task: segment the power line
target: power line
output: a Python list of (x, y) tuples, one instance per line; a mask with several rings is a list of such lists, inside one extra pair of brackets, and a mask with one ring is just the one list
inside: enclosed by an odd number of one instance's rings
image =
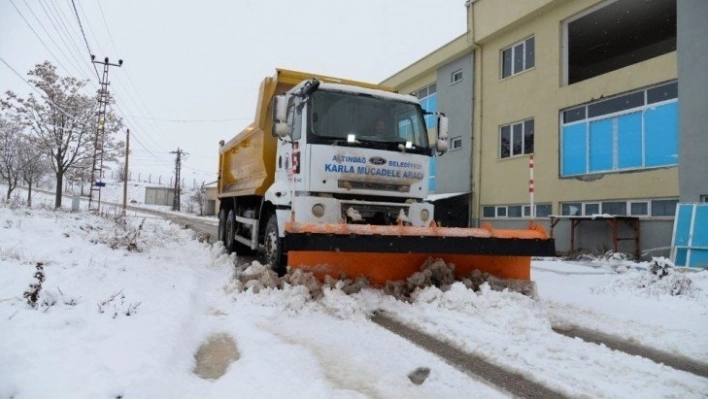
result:
[(60, 59), (58, 58), (46, 44), (39, 34), (37, 33), (29, 22), (20, 11), (17, 7), (12, 0), (10, 2), (14, 8), (21, 17), (25, 22), (30, 29), (35, 35), (45, 48), (50, 54), (61, 68), (62, 68), (68, 73), (70, 73), (69, 69), (61, 63)]
[(93, 39), (100, 52), (105, 54), (100, 45), (100, 43), (97, 39), (97, 35), (94, 32), (91, 25), (90, 21), (83, 8), (81, 4), (82, 3), (78, 3), (78, 8), (82, 14), (90, 35)]
[[(81, 55), (81, 51), (74, 38), (71, 34), (68, 28), (59, 12), (52, 1), (47, 1), (47, 7), (40, 1), (39, 3), (52, 24), (52, 25), (57, 32), (60, 38), (67, 48), (69, 54), (72, 55), (74, 60), (77, 60), (76, 56), (78, 56), (78, 60), (79, 66), (85, 67), (84, 72), (88, 69), (90, 77), (91, 73), (91, 68), (80, 60), (82, 59)], [(71, 45), (70, 47), (64, 37), (66, 37)], [(55, 25), (54, 21), (58, 21)], [(74, 50), (72, 54), (72, 49)]]
[[(79, 72), (79, 75), (82, 75), (81, 68), (75, 64), (73, 59), (67, 56), (61, 46), (54, 40), (54, 36), (51, 34), (49, 32), (42, 22), (29, 5), (26, 0), (22, 0), (22, 1), (37, 22), (44, 32), (49, 38), (54, 45), (59, 51), (59, 52), (71, 65), (75, 70)], [(64, 41), (64, 45), (68, 48), (68, 45)], [(50, 20), (50, 21), (54, 26), (54, 22)], [(43, 7), (42, 3), (38, 3)]]
[[(88, 51), (89, 55), (93, 54), (92, 53), (82, 24), (75, 4), (74, 0), (71, 0), (72, 6), (78, 22), (82, 35)], [(94, 69), (96, 73), (97, 78), (100, 82), (100, 75), (97, 68), (94, 63)]]
[(118, 52), (114, 41), (105, 16), (100, 0), (96, 0), (97, 5), (98, 4), (100, 12), (110, 40), (114, 49), (114, 51)]
[[(128, 103), (130, 104), (141, 114), (149, 121), (149, 125), (161, 136), (165, 136), (164, 132), (148, 118), (144, 116), (150, 114), (149, 110), (139, 91), (131, 78), (130, 68), (124, 68), (124, 75), (128, 80), (129, 85), (132, 90), (137, 96), (138, 101), (132, 96), (131, 91), (126, 88), (123, 94), (127, 95)], [(106, 30), (113, 45), (117, 53), (118, 50), (103, 10), (99, 0), (97, 0)], [(140, 130), (145, 136), (148, 139), (158, 147), (162, 145), (149, 133), (151, 129), (146, 129), (142, 128)], [(88, 20), (86, 22), (95, 40), (95, 35)], [(123, 113), (125, 118), (135, 118), (125, 113)], [(118, 90), (118, 81), (116, 81), (116, 93)], [(79, 3), (79, 7), (83, 13), (83, 9)], [(138, 125), (137, 121), (133, 120), (134, 124)], [(83, 17), (86, 17), (85, 12)]]
[(131, 117), (141, 119), (145, 119), (149, 120), (165, 122), (184, 123), (212, 123), (221, 122), (236, 121), (251, 120), (252, 118), (245, 117), (243, 118), (236, 118), (214, 119), (170, 119), (154, 118), (139, 116), (131, 115)]

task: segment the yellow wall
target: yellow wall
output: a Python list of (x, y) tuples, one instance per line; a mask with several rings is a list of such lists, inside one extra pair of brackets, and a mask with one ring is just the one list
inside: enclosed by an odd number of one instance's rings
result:
[[(475, 95), (475, 161), (474, 168), (476, 193), (472, 212), (479, 217), (483, 205), (528, 203), (529, 156), (499, 159), (499, 126), (534, 117), (535, 121), (535, 161), (536, 203), (553, 202), (553, 213), (561, 213), (557, 202), (670, 197), (678, 197), (678, 167), (638, 172), (605, 174), (600, 180), (589, 182), (559, 178), (559, 111), (563, 108), (677, 78), (677, 61), (675, 52), (671, 53), (568, 86), (562, 84), (563, 62), (563, 25), (562, 21), (602, 2), (597, 0), (552, 1), (515, 0), (513, 8), (506, 2), (491, 0), (479, 0), (473, 4), (474, 36), (485, 41), (477, 52), (475, 74), (479, 77)], [(536, 58), (534, 68), (503, 80), (500, 74), (500, 56), (501, 50), (533, 35), (535, 39)], [(503, 21), (514, 22), (514, 26), (503, 28)], [(525, 18), (519, 16), (525, 13), (530, 14)]]
[(463, 34), (445, 45), (381, 82), (382, 85), (388, 85), (396, 87), (399, 93), (407, 94), (436, 82), (437, 76), (437, 69), (445, 63), (461, 56), (462, 54), (470, 52), (471, 40), (467, 34)]

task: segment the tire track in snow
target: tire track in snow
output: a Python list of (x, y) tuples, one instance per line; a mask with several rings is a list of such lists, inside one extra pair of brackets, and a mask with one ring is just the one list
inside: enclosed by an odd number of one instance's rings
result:
[(636, 344), (602, 332), (577, 326), (554, 326), (553, 331), (559, 334), (572, 338), (579, 338), (584, 341), (606, 346), (611, 349), (646, 358), (656, 363), (660, 363), (676, 369), (697, 375), (703, 377), (708, 378), (708, 364), (704, 363), (682, 356), (669, 353), (642, 345)]
[(521, 375), (508, 371), (501, 367), (488, 362), (480, 357), (460, 350), (447, 343), (402, 323), (388, 316), (381, 311), (370, 318), (373, 322), (390, 331), (406, 339), (440, 357), (458, 369), (468, 374), (482, 379), (517, 397), (530, 398), (544, 398), (551, 399), (568, 397), (536, 382), (532, 381)]

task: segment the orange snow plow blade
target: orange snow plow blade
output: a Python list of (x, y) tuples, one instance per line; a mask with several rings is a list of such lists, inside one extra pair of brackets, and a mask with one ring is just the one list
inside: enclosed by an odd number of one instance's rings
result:
[(285, 226), (289, 266), (311, 272), (321, 280), (327, 275), (337, 278), (343, 274), (350, 278), (367, 277), (372, 286), (382, 286), (388, 281), (404, 280), (419, 270), (422, 264), (430, 257), (438, 258), (455, 265), (455, 275), (460, 277), (470, 274), (474, 269), (505, 279), (530, 280), (530, 262), (532, 256), (555, 256), (554, 241), (541, 226), (531, 223), (528, 230), (495, 230), (488, 224), (480, 228), (460, 228), (326, 224), (305, 224), (288, 221)]

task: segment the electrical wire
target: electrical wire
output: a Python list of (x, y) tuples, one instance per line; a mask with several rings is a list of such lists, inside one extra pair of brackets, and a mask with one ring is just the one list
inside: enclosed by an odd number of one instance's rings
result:
[[(76, 7), (74, 0), (70, 0), (76, 17), (86, 46), (88, 51), (89, 55), (93, 55), (89, 45), (88, 40), (87, 38)], [(96, 73), (97, 78), (100, 82), (101, 79), (98, 70), (94, 63), (94, 69)]]
[[(52, 1), (46, 1), (47, 5), (46, 8), (41, 0), (39, 3), (42, 8), (57, 32), (59, 37), (63, 41), (69, 52), (69, 54), (73, 55), (75, 60), (77, 55), (79, 60), (83, 59), (81, 50), (77, 44), (75, 39), (71, 34), (65, 22)], [(81, 71), (85, 72), (88, 69), (90, 77), (91, 73), (91, 68), (86, 64), (79, 61), (79, 65), (87, 68)], [(71, 45), (70, 47), (65, 39), (65, 37)], [(54, 21), (58, 22), (55, 25)]]
[(183, 123), (213, 123), (235, 121), (252, 120), (252, 118), (246, 118), (248, 117), (240, 118), (213, 119), (171, 119), (153, 118), (145, 117), (141, 116), (131, 115), (131, 117), (141, 119), (146, 119), (156, 121), (166, 122)]
[(45, 48), (50, 54), (61, 68), (67, 73), (70, 73), (69, 69), (64, 65), (62, 64), (60, 60), (54, 53), (46, 44), (39, 34), (35, 30), (29, 22), (20, 11), (17, 7), (12, 0), (10, 2), (20, 16), (25, 22), (30, 29), (35, 35)]
[[(56, 48), (66, 61), (68, 61), (75, 70), (78, 71), (80, 76), (82, 75), (81, 67), (75, 64), (75, 59), (69, 57), (63, 52), (63, 47), (58, 44), (54, 39), (54, 35), (50, 34), (48, 30), (39, 18), (34, 11), (29, 5), (26, 0), (22, 0), (25, 5), (31, 14), (44, 32), (49, 38)], [(64, 44), (68, 49), (68, 45)], [(52, 24), (54, 22), (50, 21)]]

